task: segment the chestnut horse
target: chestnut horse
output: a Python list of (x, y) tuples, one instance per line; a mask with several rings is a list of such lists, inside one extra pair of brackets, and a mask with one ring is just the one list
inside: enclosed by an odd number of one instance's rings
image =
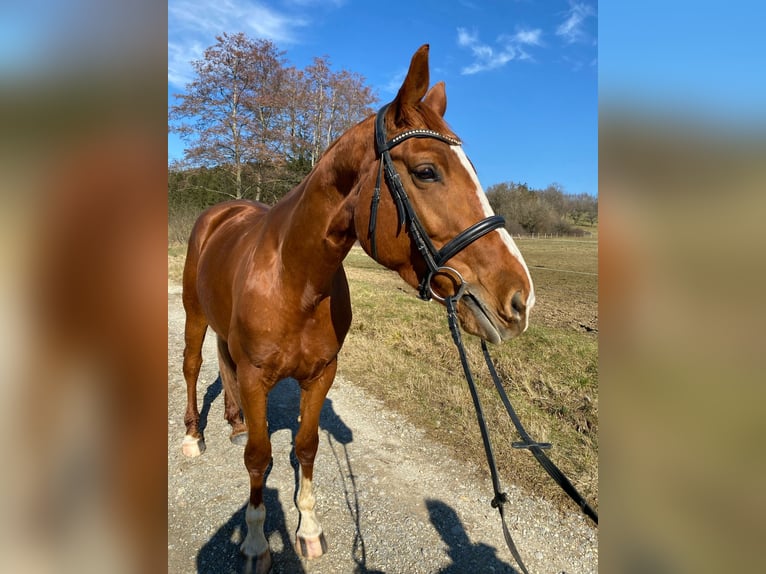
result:
[[(533, 286), (525, 262), (498, 216), (493, 216), (475, 170), (443, 119), (447, 98), (443, 82), (429, 90), (428, 45), (415, 52), (406, 78), (393, 102), (348, 131), (330, 146), (307, 177), (272, 208), (245, 200), (218, 204), (201, 214), (191, 234), (183, 279), (183, 301), (186, 313), (184, 367), (188, 398), (183, 454), (195, 457), (205, 449), (200, 431), (196, 391), (203, 339), (209, 325), (217, 335), (220, 373), (225, 391), (225, 416), (232, 428), (231, 441), (245, 445), (244, 462), (250, 477), (250, 497), (246, 512), (248, 532), (241, 546), (250, 566), (254, 558), (257, 572), (268, 572), (272, 561), (263, 528), (266, 511), (263, 501), (264, 475), (272, 457), (267, 421), (267, 396), (278, 381), (292, 376), (301, 385), (300, 426), (293, 445), (300, 468), (297, 502), (300, 517), (295, 549), (306, 558), (318, 557), (326, 551), (326, 543), (316, 514), (312, 483), (320, 410), (336, 373), (337, 357), (352, 320), (349, 290), (342, 262), (356, 240), (377, 262), (395, 271), (425, 299), (450, 297), (459, 288), (458, 316), (463, 330), (495, 343), (514, 337), (526, 330), (528, 313), (534, 302)], [(381, 174), (385, 165), (387, 193), (381, 193)]]

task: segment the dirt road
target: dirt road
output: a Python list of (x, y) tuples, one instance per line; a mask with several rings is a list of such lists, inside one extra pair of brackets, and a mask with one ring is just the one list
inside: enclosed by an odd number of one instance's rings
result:
[[(268, 514), (265, 528), (274, 559), (273, 573), (310, 573), (323, 574), (382, 573), (393, 574), (518, 572), (504, 542), (498, 512), (489, 505), (493, 493), (487, 471), (450, 458), (442, 448), (350, 382), (337, 378), (323, 409), (320, 422), (320, 443), (315, 470), (316, 508), (327, 538), (329, 553), (315, 561), (300, 560), (293, 548), (298, 513), (293, 501), (298, 469), (291, 454), (293, 436), (297, 430), (299, 391), (295, 381), (282, 381), (271, 394), (268, 413), (274, 461), (266, 482), (265, 499)], [(168, 494), (168, 572), (172, 574), (219, 574), (241, 572), (242, 562), (237, 549), (246, 529), (244, 515), (250, 484), (242, 461), (243, 449), (229, 443), (212, 332), (208, 334), (199, 389), (207, 451), (196, 459), (185, 459), (180, 448), (184, 432), (185, 386), (181, 369), (184, 318), (179, 287), (171, 285), (168, 296), (169, 329)], [(597, 531), (576, 510), (563, 515), (547, 503), (514, 486), (507, 484), (509, 527), (527, 567), (534, 574), (584, 574), (597, 572)]]

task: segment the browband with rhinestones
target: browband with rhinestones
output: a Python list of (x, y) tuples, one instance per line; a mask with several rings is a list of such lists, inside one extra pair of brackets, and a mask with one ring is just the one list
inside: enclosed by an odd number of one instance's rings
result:
[(459, 139), (439, 133), (433, 130), (423, 129), (412, 129), (414, 130), (409, 130), (395, 136), (388, 143), (394, 145), (401, 141), (410, 137), (430, 137), (443, 140), (453, 145), (462, 145), (462, 143)]

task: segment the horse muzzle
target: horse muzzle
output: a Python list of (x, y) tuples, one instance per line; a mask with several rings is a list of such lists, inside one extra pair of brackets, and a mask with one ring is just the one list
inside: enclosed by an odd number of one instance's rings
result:
[(467, 332), (495, 344), (511, 339), (521, 334), (526, 330), (528, 323), (527, 307), (524, 303), (521, 292), (517, 291), (511, 298), (508, 309), (496, 310), (489, 306), (477, 291), (468, 286), (457, 305), (457, 314), (462, 328)]

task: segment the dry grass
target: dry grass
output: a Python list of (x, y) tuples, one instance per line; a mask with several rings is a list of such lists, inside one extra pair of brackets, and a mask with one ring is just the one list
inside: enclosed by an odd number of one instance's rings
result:
[[(523, 423), (534, 439), (555, 444), (549, 455), (593, 505), (598, 507), (598, 371), (597, 242), (593, 238), (572, 240), (523, 239), (516, 241), (529, 264), (538, 298), (528, 331), (521, 338), (489, 348), (507, 391)], [(449, 333), (444, 308), (436, 303), (423, 303), (396, 274), (381, 267), (356, 246), (344, 261), (351, 289), (354, 320), (339, 359), (339, 373), (374, 395), (422, 429), (456, 455), (484, 467), (485, 462), (475, 415), (456, 349)], [(493, 445), (503, 482), (517, 484), (566, 508), (575, 508), (528, 452), (512, 449), (510, 443), (518, 438), (486, 372), (477, 338), (466, 335), (465, 340), (493, 440)], [(174, 243), (169, 247), (169, 280), (180, 283), (185, 246)]]
[(186, 254), (186, 245), (178, 242), (172, 242), (168, 249), (168, 279), (170, 283), (181, 284), (183, 275), (183, 270)]

